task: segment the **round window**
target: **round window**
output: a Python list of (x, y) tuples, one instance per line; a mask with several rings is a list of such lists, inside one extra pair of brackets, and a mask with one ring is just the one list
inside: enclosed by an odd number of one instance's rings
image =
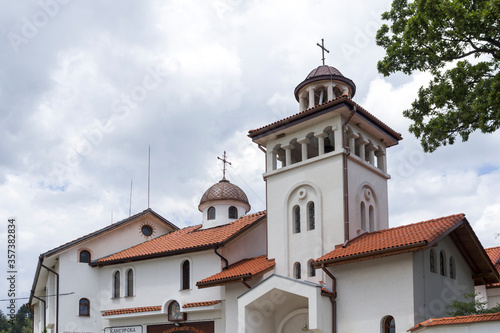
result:
[(142, 234), (147, 237), (152, 235), (153, 233), (153, 228), (149, 225), (143, 225), (141, 229)]

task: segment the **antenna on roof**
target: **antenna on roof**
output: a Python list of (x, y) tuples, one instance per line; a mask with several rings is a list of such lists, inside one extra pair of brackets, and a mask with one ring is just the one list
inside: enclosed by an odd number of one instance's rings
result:
[(150, 207), (150, 155), (151, 149), (150, 151), (150, 146), (149, 144), (148, 161), (148, 210)]
[(133, 180), (131, 178), (130, 194), (129, 210), (129, 217), (131, 216), (131, 212), (132, 196), (132, 184)]

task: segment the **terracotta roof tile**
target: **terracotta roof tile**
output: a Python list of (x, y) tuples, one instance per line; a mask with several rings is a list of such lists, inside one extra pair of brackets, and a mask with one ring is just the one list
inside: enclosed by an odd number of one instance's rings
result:
[(199, 307), (215, 305), (216, 304), (221, 303), (221, 300), (216, 300), (212, 301), (198, 302), (188, 303), (182, 306), (182, 308), (186, 308)]
[(477, 323), (481, 322), (494, 321), (500, 321), (500, 313), (493, 313), (489, 314), (485, 314), (464, 316), (451, 317), (435, 318), (430, 319), (418, 324), (407, 331), (412, 331), (422, 327), (436, 326), (441, 325), (466, 324)]
[(325, 263), (340, 263), (357, 259), (361, 260), (374, 255), (399, 253), (401, 251), (409, 251), (416, 250), (432, 242), (440, 239), (444, 235), (446, 231), (452, 231), (464, 218), (465, 214), (458, 214), (449, 216), (407, 225), (364, 234), (357, 238), (352, 240), (344, 246), (339, 247), (316, 260), (316, 264)]
[(359, 105), (346, 95), (345, 94), (331, 100), (315, 106), (295, 114), (272, 123), (256, 129), (250, 130), (248, 136), (253, 137), (268, 130), (275, 128), (288, 123), (296, 119), (299, 119), (310, 114), (312, 114), (326, 107), (335, 105), (340, 103), (344, 101), (356, 107), (358, 111), (364, 114), (381, 127), (389, 133), (398, 140), (402, 140), (401, 134), (394, 130), (371, 113)]
[(228, 224), (211, 228), (201, 229), (201, 225), (181, 229), (134, 246), (109, 256), (101, 258), (90, 264), (94, 266), (116, 263), (132, 259), (142, 259), (145, 257), (160, 256), (179, 253), (192, 251), (209, 247), (214, 245), (221, 244), (231, 239), (231, 238), (265, 217), (265, 212), (259, 212), (254, 214), (248, 215)]
[(162, 306), (150, 306), (146, 307), (142, 307), (130, 308), (123, 309), (111, 310), (105, 311), (102, 315), (104, 316), (117, 315), (135, 313), (148, 312), (157, 311), (161, 311)]
[(256, 258), (245, 259), (231, 265), (226, 269), (221, 272), (211, 276), (196, 283), (197, 287), (206, 287), (224, 284), (226, 283), (237, 282), (243, 279), (247, 280), (263, 274), (275, 266), (275, 259), (267, 259), (266, 255), (255, 257)]
[[(496, 246), (498, 247), (486, 248), (485, 250), (488, 256), (496, 269), (499, 273), (500, 275), (500, 246)], [(500, 287), (500, 283), (494, 283), (492, 284), (488, 284), (487, 287), (489, 288), (493, 288)]]

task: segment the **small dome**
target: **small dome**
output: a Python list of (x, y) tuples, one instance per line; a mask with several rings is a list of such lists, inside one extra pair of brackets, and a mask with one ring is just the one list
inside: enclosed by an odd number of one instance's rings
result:
[(217, 183), (212, 186), (205, 192), (200, 201), (199, 208), (205, 203), (210, 201), (231, 200), (238, 201), (248, 206), (248, 211), (250, 207), (247, 196), (238, 186), (231, 183), (227, 180), (223, 179)]
[(356, 87), (353, 81), (346, 77), (342, 75), (340, 71), (334, 67), (325, 65), (322, 65), (311, 71), (304, 81), (301, 82), (295, 89), (294, 93), (297, 101), (299, 101), (299, 97), (298, 95), (300, 90), (305, 86), (313, 82), (323, 80), (334, 80), (343, 82), (347, 84), (351, 88), (352, 92), (351, 97), (353, 97), (355, 93)]

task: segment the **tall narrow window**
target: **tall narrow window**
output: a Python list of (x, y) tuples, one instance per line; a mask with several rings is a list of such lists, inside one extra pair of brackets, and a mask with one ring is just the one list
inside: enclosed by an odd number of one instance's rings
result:
[(445, 255), (443, 251), (441, 251), (440, 254), (440, 273), (442, 276), (446, 276), (446, 264)]
[(363, 202), (361, 202), (360, 207), (361, 226), (361, 230), (367, 230), (366, 227), (366, 214), (365, 203)]
[(372, 205), (370, 205), (369, 208), (369, 228), (370, 232), (376, 231), (375, 230), (375, 222), (374, 209)]
[(429, 257), (430, 261), (430, 271), (434, 273), (436, 273), (436, 263), (435, 252), (433, 248), (432, 250), (431, 248)]
[(299, 206), (295, 206), (293, 210), (294, 214), (294, 231), (295, 233), (299, 233), (301, 232), (300, 219), (300, 208)]
[(120, 296), (120, 272), (118, 271), (116, 271), (113, 276), (113, 298), (119, 298)]
[(86, 250), (82, 250), (79, 255), (79, 262), (86, 263), (90, 263), (91, 259), (91, 257), (90, 252)]
[(309, 276), (312, 277), (316, 276), (316, 270), (314, 266), (314, 260), (310, 260), (309, 263)]
[(455, 261), (453, 257), (450, 257), (449, 262), (449, 270), (450, 278), (455, 279), (456, 277), (456, 270)]
[(216, 215), (215, 209), (214, 207), (210, 207), (207, 212), (207, 218), (208, 220), (212, 220), (215, 219), (215, 213)]
[(236, 207), (232, 206), (230, 207), (229, 207), (228, 211), (228, 215), (229, 219), (237, 219), (238, 217), (238, 212)]
[(294, 266), (295, 270), (294, 275), (295, 273), (295, 278), (297, 279), (301, 279), (301, 264), (297, 262)]
[(182, 264), (182, 290), (185, 290), (190, 289), (190, 264), (188, 260), (185, 260)]
[(128, 269), (127, 274), (127, 292), (126, 296), (134, 296), (134, 274), (132, 269)]
[(384, 328), (383, 333), (394, 333), (396, 332), (395, 327), (395, 321), (393, 317), (391, 316), (389, 316), (385, 318), (384, 323)]
[(314, 230), (315, 228), (315, 207), (314, 202), (310, 202), (308, 206), (308, 229), (310, 230)]
[(88, 299), (84, 298), (83, 298), (79, 300), (79, 316), (90, 316), (90, 302)]

